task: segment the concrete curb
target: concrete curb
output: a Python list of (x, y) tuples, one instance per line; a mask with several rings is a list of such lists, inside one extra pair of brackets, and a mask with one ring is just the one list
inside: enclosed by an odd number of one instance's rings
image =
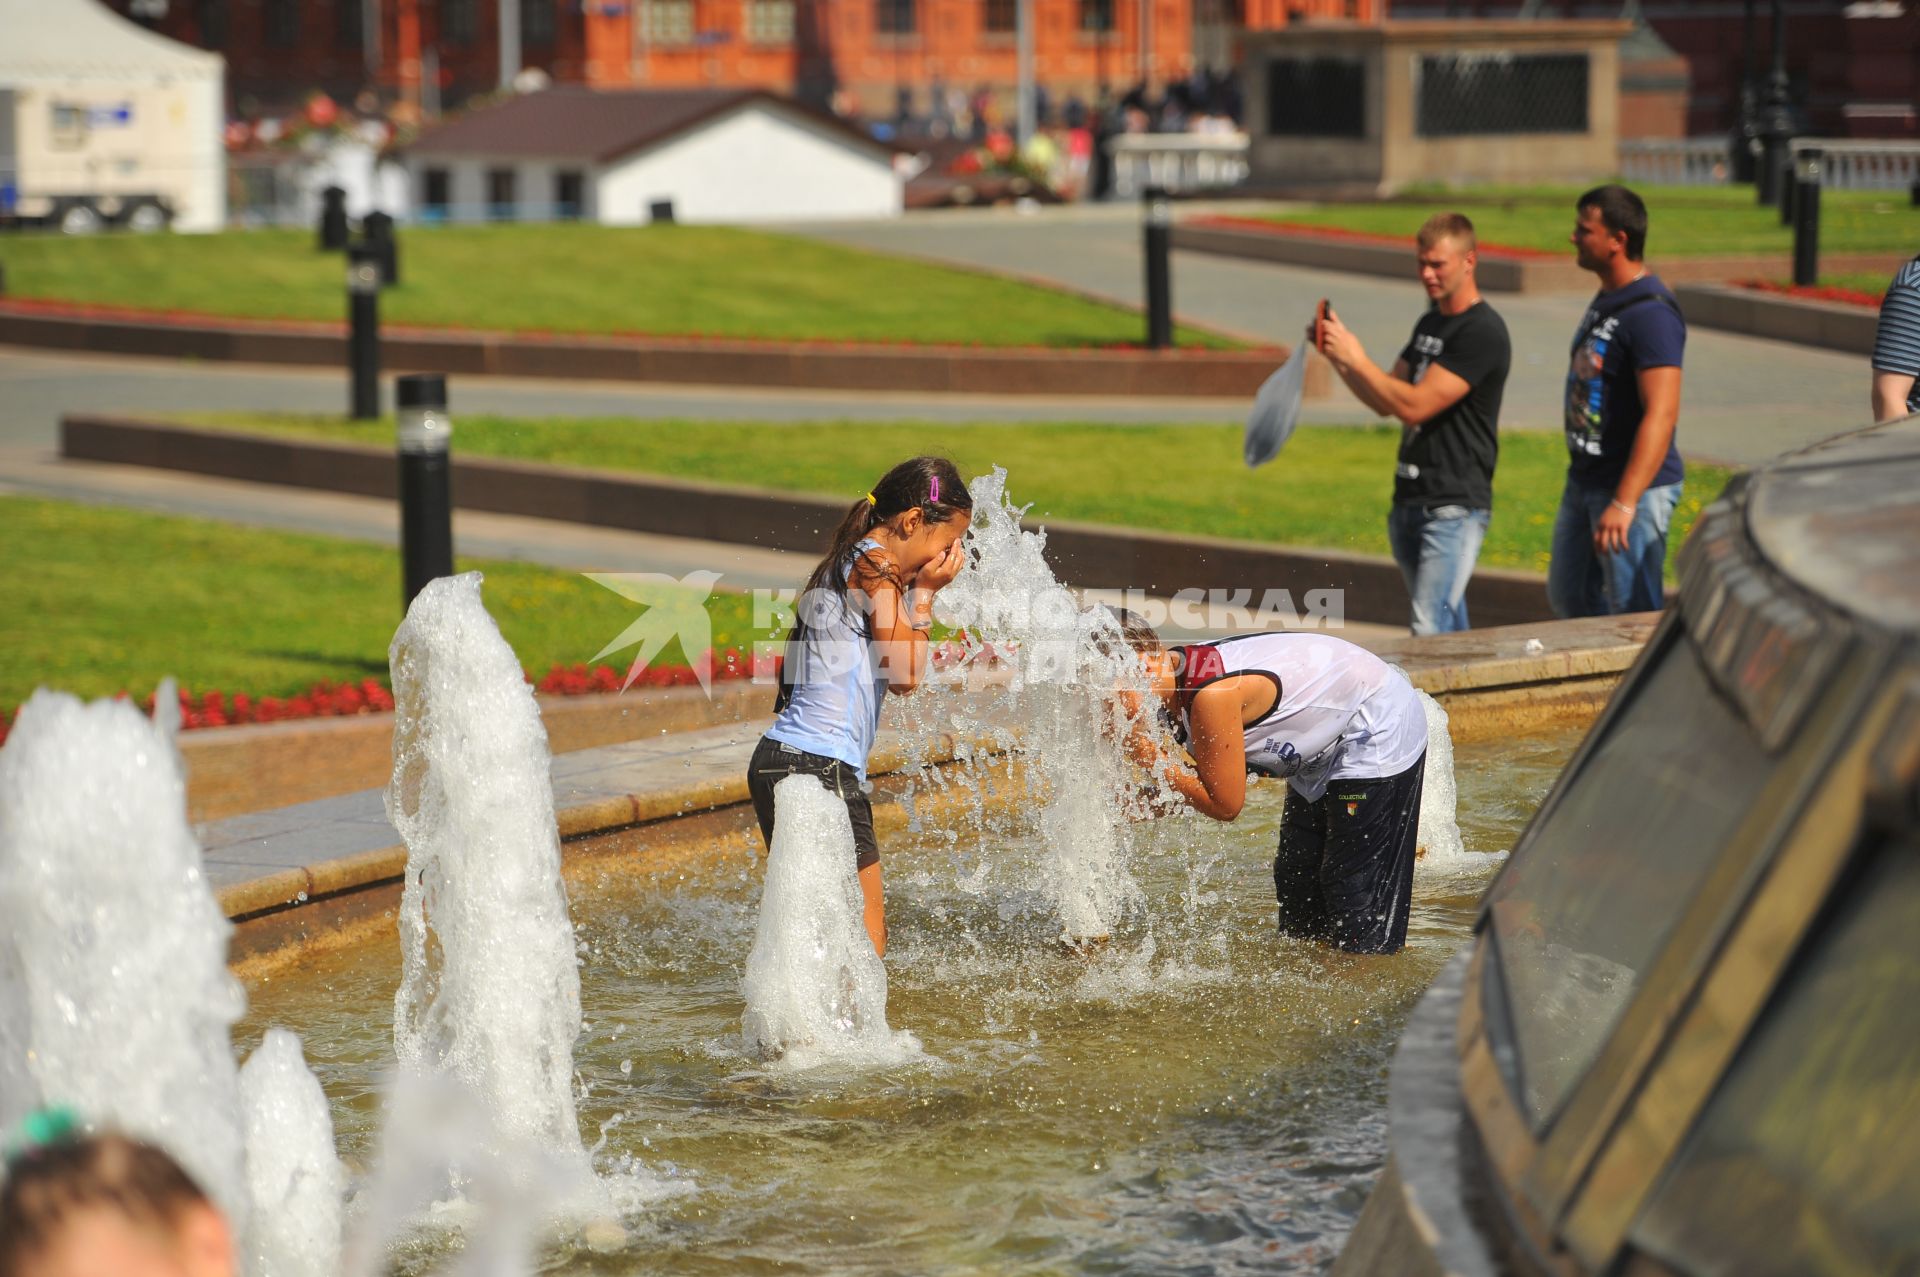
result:
[[(370, 919), (393, 906), (405, 871), (407, 851), (385, 819), (380, 790), (368, 791), (219, 821), (201, 831), (208, 871), (224, 914), (236, 923), (235, 957), (256, 957), (290, 947), (348, 922)], [(1642, 650), (1658, 619), (1644, 614), (1403, 640), (1378, 649), (1449, 709), (1457, 740), (1518, 733), (1545, 720), (1591, 719)], [(642, 849), (647, 840), (665, 841), (673, 827), (727, 812), (738, 820), (748, 800), (744, 764), (761, 732), (758, 724), (711, 728), (554, 756), (553, 769), (557, 826), (565, 855)], [(944, 765), (959, 757), (958, 740), (944, 733), (928, 750), (909, 755), (896, 731), (886, 730), (868, 768), (884, 799), (896, 797), (904, 769), (924, 763)], [(1512, 694), (1530, 694), (1524, 718), (1511, 717)]]
[[(754, 546), (820, 546), (846, 512), (846, 504), (814, 496), (556, 466), (457, 456), (452, 471), (456, 507)], [(1405, 585), (1391, 558), (1049, 520), (1046, 526), (1048, 559), (1062, 580), (1083, 588), (1135, 590), (1168, 597), (1185, 590), (1253, 591), (1254, 604), (1266, 590), (1287, 589), (1296, 608), (1305, 610), (1307, 591), (1342, 590), (1345, 619), (1399, 625), (1407, 616)], [(68, 415), (60, 422), (63, 458), (177, 470), (226, 478), (394, 499), (398, 487), (395, 454), (375, 448), (101, 416)], [(1496, 626), (1551, 620), (1543, 576), (1482, 567), (1475, 572), (1466, 595), (1471, 616), (1481, 625)]]
[[(1250, 351), (1063, 350), (841, 345), (554, 336), (475, 331), (401, 329), (389, 326), (381, 335), (382, 368), (535, 378), (990, 395), (1128, 396), (1249, 399), (1289, 352), (1283, 346)], [(0, 342), (60, 350), (304, 366), (347, 367), (347, 342), (341, 325), (268, 323), (128, 314), (47, 313), (43, 308), (0, 303)], [(1308, 395), (1323, 397), (1331, 393), (1330, 372), (1323, 367), (1309, 378)]]
[[(1224, 256), (1414, 281), (1413, 244), (1382, 243), (1279, 229), (1269, 230), (1204, 222), (1175, 224), (1173, 247)], [(1595, 278), (1563, 256), (1511, 257), (1482, 251), (1475, 278), (1486, 292), (1595, 292)], [(1669, 287), (1750, 278), (1787, 278), (1793, 267), (1788, 255), (1751, 254), (1655, 260), (1652, 268)], [(1822, 266), (1832, 272), (1892, 272), (1910, 258), (1910, 253), (1836, 253), (1823, 255)], [(1409, 210), (1409, 225), (1417, 224), (1417, 212)], [(1687, 307), (1688, 319), (1695, 319), (1692, 307)]]
[[(382, 784), (391, 766), (392, 711), (200, 729), (181, 734), (179, 744), (188, 766), (188, 818), (197, 825), (260, 809), (260, 795), (271, 794), (277, 807), (332, 797)], [(775, 688), (742, 681), (715, 681), (711, 696), (698, 687), (636, 687), (622, 693), (539, 697), (539, 705), (552, 753), (561, 754), (647, 737), (724, 725), (769, 715)]]
[(1878, 324), (1878, 311), (1855, 305), (1811, 299), (1722, 284), (1682, 284), (1673, 289), (1690, 324), (1867, 357), (1871, 355)]

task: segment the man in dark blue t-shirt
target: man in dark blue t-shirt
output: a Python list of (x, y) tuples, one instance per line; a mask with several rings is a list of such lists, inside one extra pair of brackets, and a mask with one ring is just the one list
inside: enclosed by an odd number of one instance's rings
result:
[(1682, 492), (1683, 465), (1675, 443), (1686, 329), (1679, 306), (1664, 284), (1641, 265), (1648, 220), (1643, 200), (1625, 187), (1610, 184), (1584, 193), (1577, 202), (1578, 219), (1572, 237), (1579, 265), (1597, 274), (1601, 286), (1575, 334), (1566, 386), (1565, 429), (1570, 456), (1568, 475), (1554, 529), (1548, 591), (1555, 614), (1564, 618), (1660, 609), (1663, 603), (1663, 577), (1669, 521)]

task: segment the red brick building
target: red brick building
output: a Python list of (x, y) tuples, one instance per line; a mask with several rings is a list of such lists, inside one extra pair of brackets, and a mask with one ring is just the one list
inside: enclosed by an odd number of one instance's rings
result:
[[(753, 86), (788, 92), (823, 104), (842, 91), (869, 114), (890, 115), (901, 88), (923, 103), (934, 82), (969, 91), (984, 84), (1004, 96), (1016, 80), (1015, 0), (442, 0), (106, 0), (112, 7), (177, 39), (225, 53), (234, 105), (284, 106), (316, 88), (349, 100), (371, 87), (391, 101), (432, 103), (435, 80), (447, 107), (500, 85), (502, 20), (518, 35), (520, 66), (541, 69), (559, 83), (604, 87)], [(1032, 0), (1036, 78), (1059, 99), (1074, 91), (1091, 99), (1101, 84), (1119, 87), (1186, 74), (1198, 63), (1223, 70), (1232, 65), (1236, 30), (1276, 28), (1297, 17), (1377, 20), (1382, 0)]]

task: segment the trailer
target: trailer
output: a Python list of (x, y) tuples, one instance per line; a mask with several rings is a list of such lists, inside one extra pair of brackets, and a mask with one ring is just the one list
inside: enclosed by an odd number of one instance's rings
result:
[(0, 0), (0, 154), (0, 228), (45, 227), (77, 234), (108, 229), (208, 231), (221, 229), (226, 221), (226, 164), (223, 137), (224, 59), (147, 31), (92, 0)]

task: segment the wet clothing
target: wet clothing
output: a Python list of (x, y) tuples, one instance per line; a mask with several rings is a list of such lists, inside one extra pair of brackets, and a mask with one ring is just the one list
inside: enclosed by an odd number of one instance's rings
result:
[[(1687, 329), (1676, 298), (1656, 276), (1647, 275), (1611, 292), (1597, 294), (1583, 318), (1573, 341), (1566, 387), (1564, 426), (1570, 456), (1568, 479), (1582, 488), (1615, 490), (1629, 460), (1644, 413), (1637, 374), (1645, 369), (1682, 366)], [(1649, 489), (1682, 482), (1684, 470), (1677, 447), (1677, 432)]]
[[(866, 764), (875, 741), (888, 683), (877, 662), (869, 620), (850, 596), (836, 596), (823, 589), (816, 598), (803, 597), (781, 676), (782, 684), (775, 721), (766, 733), (770, 739), (846, 763), (864, 783)], [(859, 542), (842, 568), (843, 577), (850, 577), (855, 558), (881, 546), (870, 537)]]
[(1431, 307), (1416, 324), (1412, 336), (1399, 357), (1408, 367), (1408, 381), (1417, 385), (1431, 366), (1437, 365), (1463, 379), (1471, 389), (1460, 400), (1422, 425), (1404, 427), (1396, 469), (1394, 502), (1429, 506), (1460, 505), (1477, 510), (1492, 509), (1492, 482), (1497, 460), (1497, 423), (1510, 364), (1510, 340), (1504, 321), (1483, 299), (1457, 315), (1447, 315)]
[(1403, 947), (1406, 939), (1426, 757), (1424, 750), (1414, 762), (1396, 775), (1367, 780), (1347, 779), (1334, 782), (1318, 800), (1306, 800), (1296, 790), (1287, 796), (1274, 868), (1279, 928), (1285, 934), (1324, 942), (1354, 953), (1393, 953)]
[(1916, 257), (1894, 275), (1884, 296), (1877, 325), (1870, 366), (1877, 371), (1896, 373), (1914, 378), (1904, 402), (1908, 412), (1920, 412), (1920, 257)]
[(810, 753), (768, 737), (763, 737), (751, 758), (748, 773), (749, 791), (763, 837), (770, 848), (775, 822), (775, 786), (788, 776), (796, 773), (818, 777), (827, 790), (844, 800), (853, 830), (857, 869), (864, 869), (879, 860), (871, 803), (856, 772), (841, 760)]
[(1191, 737), (1189, 717), (1194, 696), (1214, 681), (1236, 675), (1257, 675), (1273, 680), (1277, 693), (1274, 707), (1244, 728), (1248, 773), (1288, 780), (1294, 792), (1309, 801), (1318, 799), (1332, 780), (1369, 780), (1400, 774), (1424, 753), (1426, 742), (1425, 709), (1405, 676), (1368, 651), (1329, 635), (1307, 632), (1277, 632), (1248, 635), (1172, 649), (1181, 657), (1175, 709), (1184, 740)]

